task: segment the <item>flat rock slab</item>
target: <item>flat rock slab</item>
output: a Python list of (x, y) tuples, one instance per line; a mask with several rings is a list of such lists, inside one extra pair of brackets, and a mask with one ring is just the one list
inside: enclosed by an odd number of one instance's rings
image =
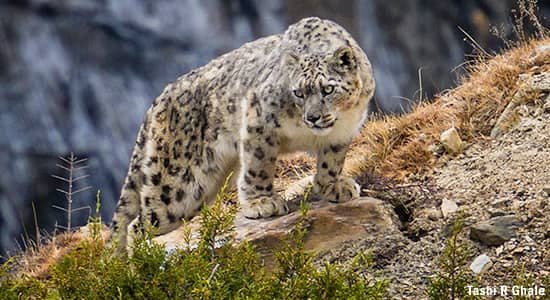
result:
[[(309, 210), (305, 220), (307, 229), (307, 233), (305, 237), (305, 246), (306, 250), (325, 251), (335, 248), (345, 242), (363, 239), (368, 235), (377, 234), (383, 235), (387, 231), (394, 231), (397, 227), (397, 218), (391, 207), (379, 199), (363, 197), (349, 202), (335, 204), (322, 201), (309, 203)], [(264, 258), (269, 258), (275, 249), (281, 249), (292, 230), (301, 219), (301, 213), (299, 210), (283, 216), (254, 220), (245, 218), (242, 214), (238, 214), (235, 221), (236, 241), (247, 240), (256, 246)], [(185, 246), (184, 239), (185, 232), (182, 227), (165, 235), (158, 237), (154, 240), (165, 244), (167, 249), (177, 247)], [(200, 224), (197, 218), (189, 224), (195, 233)]]

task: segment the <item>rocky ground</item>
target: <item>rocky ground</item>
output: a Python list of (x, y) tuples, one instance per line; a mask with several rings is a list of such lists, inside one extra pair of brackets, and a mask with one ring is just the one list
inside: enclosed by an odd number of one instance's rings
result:
[(441, 197), (455, 201), (468, 222), (472, 224), (506, 215), (514, 215), (520, 224), (514, 237), (500, 245), (488, 245), (488, 237), (475, 245), (479, 254), (484, 253), (490, 257), (494, 265), (481, 278), (489, 284), (510, 283), (515, 269), (521, 267), (538, 279), (550, 274), (550, 218), (549, 214), (550, 186), (550, 100), (547, 96), (545, 102), (532, 106), (525, 105), (518, 107), (518, 113), (521, 114), (519, 122), (512, 130), (495, 140), (489, 140), (473, 145), (462, 155), (450, 161), (436, 170), (434, 178), (440, 190)]
[[(440, 254), (447, 236), (445, 231), (458, 213), (462, 217), (466, 226), (465, 233), (471, 238), (472, 260), (479, 255), (486, 254), (491, 261), (480, 275), (481, 283), (485, 285), (513, 285), (515, 276), (523, 270), (534, 278), (535, 283), (541, 284), (544, 277), (550, 275), (550, 219), (549, 214), (550, 184), (550, 104), (548, 97), (545, 104), (518, 107), (522, 115), (517, 125), (497, 140), (486, 139), (469, 146), (461, 155), (449, 159), (434, 171), (431, 178), (435, 191), (428, 201), (417, 203), (412, 218), (407, 230), (422, 235), (417, 242), (412, 239), (396, 239), (402, 245), (386, 266), (382, 267), (383, 272), (394, 278), (392, 290), (397, 298), (410, 299), (423, 297), (427, 277), (432, 276), (437, 268), (434, 259)], [(513, 224), (502, 224), (485, 228), (481, 225), (488, 220), (498, 221), (513, 215)]]

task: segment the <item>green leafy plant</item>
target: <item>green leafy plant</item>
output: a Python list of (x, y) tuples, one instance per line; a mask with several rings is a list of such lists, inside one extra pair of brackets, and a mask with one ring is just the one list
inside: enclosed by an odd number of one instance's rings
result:
[(0, 268), (0, 299), (46, 299), (48, 295), (47, 283), (43, 282), (39, 280), (24, 274), (17, 276), (11, 272), (11, 268), (14, 261), (13, 257), (4, 263)]

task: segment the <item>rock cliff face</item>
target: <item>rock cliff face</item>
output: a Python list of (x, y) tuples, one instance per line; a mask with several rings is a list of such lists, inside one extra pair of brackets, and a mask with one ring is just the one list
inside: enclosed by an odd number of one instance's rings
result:
[[(450, 70), (464, 60), (463, 54), (471, 50), (456, 26), (461, 26), (487, 49), (495, 49), (499, 44), (488, 32), (488, 25), (506, 22), (513, 1), (486, 0), (482, 1), (339, 1), (273, 1), (171, 0), (149, 1), (127, 0), (67, 1), (45, 0), (5, 0), (0, 3), (0, 167), (0, 252), (13, 249), (18, 238), (35, 227), (31, 203), (36, 205), (38, 227), (51, 232), (56, 222), (65, 225), (63, 213), (53, 209), (52, 205), (65, 206), (62, 195), (55, 191), (60, 184), (49, 175), (60, 173), (56, 167), (57, 157), (73, 152), (78, 156), (89, 158), (90, 176), (84, 184), (102, 192), (102, 213), (104, 221), (109, 221), (116, 203), (137, 130), (145, 111), (155, 97), (169, 81), (220, 54), (258, 37), (283, 31), (288, 24), (304, 16), (316, 15), (333, 19), (347, 27), (361, 43), (373, 62), (378, 84), (377, 101), (380, 111), (396, 112), (410, 103), (395, 97), (402, 96), (418, 100), (418, 69), (422, 69), (422, 90), (425, 97), (450, 86), (456, 76)], [(95, 191), (78, 195), (74, 207), (92, 206), (95, 201)], [(73, 226), (85, 223), (89, 211), (84, 210), (74, 215)], [(509, 25), (504, 25), (505, 32), (510, 32)]]

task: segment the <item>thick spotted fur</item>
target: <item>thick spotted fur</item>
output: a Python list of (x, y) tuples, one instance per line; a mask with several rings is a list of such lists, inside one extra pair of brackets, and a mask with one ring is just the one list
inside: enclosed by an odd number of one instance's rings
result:
[(368, 104), (374, 92), (373, 72), (367, 57), (347, 31), (332, 21), (308, 17), (290, 26), (284, 33), (263, 38), (246, 44), (182, 76), (166, 87), (147, 112), (140, 129), (112, 224), (120, 250), (132, 242), (134, 233), (141, 230), (146, 222), (156, 227), (160, 235), (179, 227), (181, 219), (190, 219), (197, 214), (203, 204), (207, 204), (213, 199), (229, 172), (238, 169), (238, 192), (244, 215), (252, 219), (285, 214), (288, 210), (282, 197), (274, 192), (273, 179), (278, 154), (299, 151), (307, 151), (317, 156), (317, 173), (314, 179), (313, 194), (319, 198), (334, 202), (343, 202), (358, 196), (357, 186), (352, 178), (342, 175), (344, 159), (352, 138), (357, 134), (366, 117)]

